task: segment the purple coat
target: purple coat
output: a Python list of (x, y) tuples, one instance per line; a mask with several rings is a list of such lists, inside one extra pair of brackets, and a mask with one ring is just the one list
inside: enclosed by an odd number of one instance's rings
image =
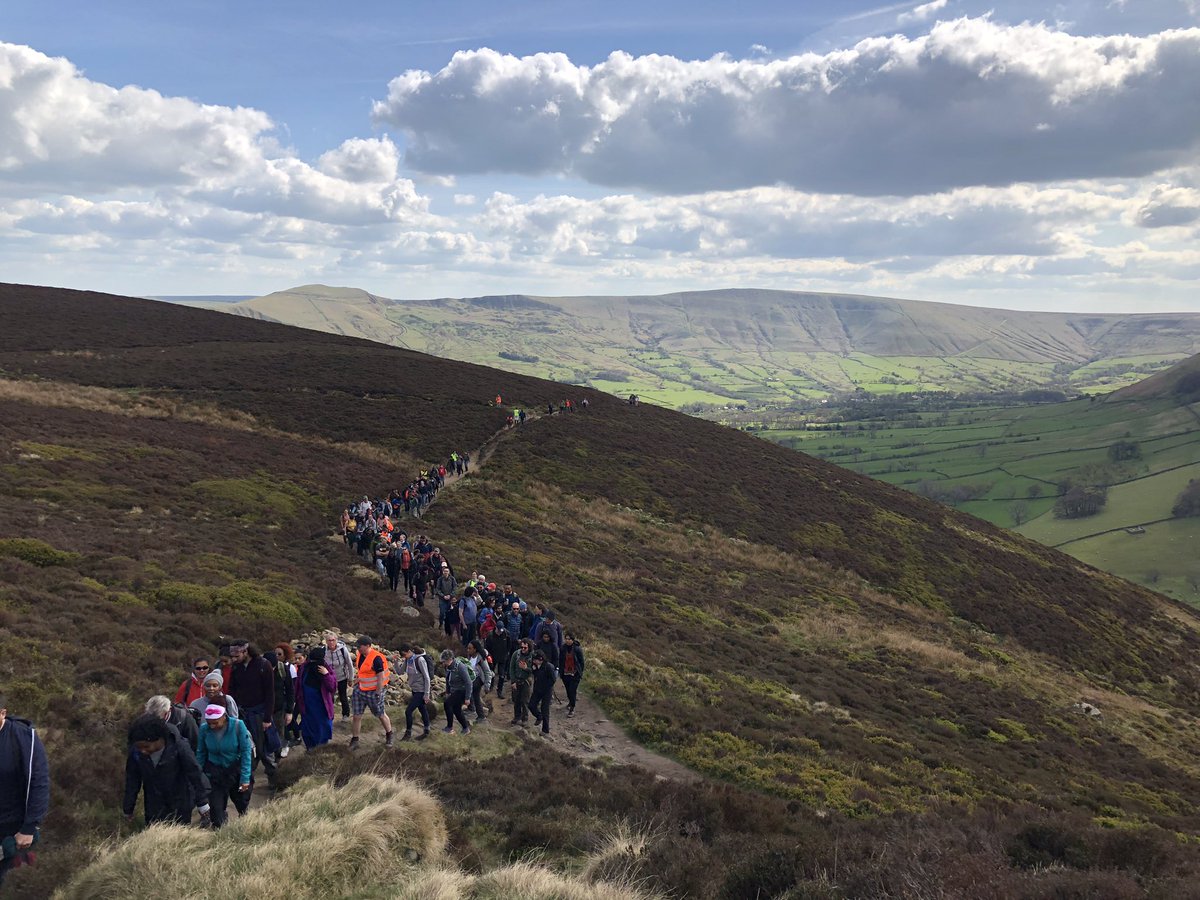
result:
[[(325, 666), (327, 672), (322, 678), (320, 688), (327, 715), (331, 721), (334, 717), (334, 697), (337, 687), (337, 679), (331, 667)], [(295, 684), (297, 707), (300, 711), (304, 711), (304, 684), (307, 669), (311, 663), (306, 662), (300, 667)]]

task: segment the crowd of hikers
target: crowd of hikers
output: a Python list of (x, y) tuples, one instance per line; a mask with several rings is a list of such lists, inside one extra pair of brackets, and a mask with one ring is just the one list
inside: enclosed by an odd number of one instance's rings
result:
[(521, 599), (511, 583), (500, 586), (475, 570), (469, 577), (457, 573), (451, 559), (423, 533), (410, 536), (392, 518), (419, 515), (427, 503), (414, 501), (428, 485), (436, 494), (449, 475), (469, 472), (470, 455), (456, 451), (444, 465), (431, 466), (407, 487), (373, 499), (368, 495), (344, 507), (339, 525), (346, 544), (364, 556), (394, 592), (402, 582), (408, 603), (419, 609), (436, 602), (438, 639), (446, 648), (431, 652), (417, 642), (400, 643), (395, 658), (380, 650), (370, 636), (359, 635), (350, 648), (337, 632), (328, 631), (310, 645), (282, 641), (262, 652), (246, 639), (222, 643), (214, 656), (198, 656), (173, 696), (155, 695), (130, 727), (123, 810), (131, 819), (140, 793), (147, 822), (191, 822), (196, 810), (201, 825), (219, 828), (227, 821), (230, 802), (240, 815), (248, 810), (260, 765), (269, 786), (275, 785), (278, 764), (300, 745), (310, 750), (332, 741), (337, 713), (350, 724), (350, 749), (360, 746), (363, 716), (369, 711), (382, 725), (384, 747), (394, 747), (395, 731), (387, 703), (393, 676), (403, 676), (409, 691), (400, 741), (428, 739), (432, 730), (433, 701), (439, 687), (446, 734), (468, 734), (496, 711), (490, 697), (512, 702), (512, 727), (534, 727), (549, 736), (557, 683), (564, 685), (567, 717), (574, 716), (585, 665), (583, 646), (562, 625), (553, 609)]
[[(394, 729), (387, 707), (394, 662), (365, 635), (357, 636), (353, 651), (331, 630), (311, 645), (281, 641), (264, 652), (244, 638), (221, 643), (215, 654), (197, 655), (173, 695), (152, 695), (127, 731), (128, 746), (122, 812), (131, 821), (141, 795), (146, 823), (172, 822), (218, 828), (227, 821), (230, 802), (240, 816), (248, 810), (260, 767), (273, 788), (279, 763), (300, 745), (310, 750), (332, 741), (337, 710), (350, 725), (350, 748), (360, 746), (362, 717), (369, 710), (383, 727), (385, 748), (394, 746)], [(393, 592), (403, 583), (408, 602), (422, 609), (428, 600), (437, 602), (437, 629), (447, 646), (435, 656), (418, 643), (401, 643), (395, 663), (409, 690), (402, 741), (427, 739), (431, 733), (431, 707), (440, 686), (446, 734), (468, 734), (494, 712), (491, 695), (502, 701), (507, 687), (512, 708), (511, 726), (528, 727), (530, 718), (543, 735), (550, 735), (551, 709), (560, 680), (566, 692), (566, 716), (574, 716), (585, 663), (583, 648), (550, 608), (523, 600), (509, 583), (501, 587), (477, 571), (461, 578), (444, 552), (422, 533), (411, 537), (392, 521), (403, 516), (420, 517), (450, 476), (468, 473), (471, 455), (456, 451), (444, 462), (422, 471), (408, 486), (376, 500), (366, 496), (344, 508), (339, 528), (347, 544), (366, 558)], [(8, 715), (5, 697), (0, 696), (0, 882), (11, 868), (33, 862), (41, 824), (49, 808), (50, 778), (46, 752), (31, 722)], [(590, 405), (563, 400), (559, 412), (574, 412)], [(513, 422), (526, 421), (520, 410)], [(413, 734), (418, 714), (421, 731)]]

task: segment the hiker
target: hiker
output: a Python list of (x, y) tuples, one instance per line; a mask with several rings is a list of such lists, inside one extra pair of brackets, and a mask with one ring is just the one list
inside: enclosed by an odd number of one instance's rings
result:
[(531, 636), (534, 640), (536, 645), (540, 646), (541, 636), (543, 632), (549, 632), (556, 649), (556, 655), (561, 655), (563, 640), (563, 630), (561, 625), (557, 620), (557, 615), (553, 609), (546, 609), (544, 614), (536, 629), (531, 632)]
[(393, 747), (393, 731), (391, 722), (385, 710), (385, 690), (390, 680), (389, 667), (385, 656), (373, 648), (373, 640), (366, 636), (361, 636), (356, 640), (357, 651), (355, 666), (357, 675), (352, 694), (352, 716), (351, 721), (352, 735), (350, 743), (351, 750), (359, 747), (359, 737), (363, 713), (368, 708), (379, 719), (385, 730), (385, 747)]
[[(428, 563), (424, 559), (414, 562), (414, 572), (412, 578), (412, 587), (410, 596), (417, 607), (423, 608), (425, 599), (432, 576), (432, 571)], [(443, 623), (439, 622), (439, 627)]]
[(532, 659), (533, 671), (532, 686), (529, 707), (535, 718), (535, 727), (540, 726), (543, 734), (550, 734), (549, 720), (551, 700), (553, 696), (554, 686), (557, 680), (557, 669), (547, 658), (542, 650), (533, 652)]
[(573, 717), (577, 701), (578, 687), (584, 672), (584, 656), (583, 649), (572, 633), (568, 632), (564, 635), (564, 642), (558, 665), (560, 677), (565, 687), (568, 701), (567, 716)]
[(277, 655), (286, 665), (290, 679), (287, 688), (293, 699), (292, 716), (285, 722), (281, 732), (283, 747), (280, 752), (281, 757), (286, 757), (291, 748), (300, 742), (299, 722), (301, 707), (295, 700), (299, 671), (299, 666), (307, 659), (302, 655), (298, 655), (288, 642), (280, 642), (275, 648)]
[(396, 544), (392, 544), (389, 548), (385, 560), (384, 565), (387, 576), (389, 589), (393, 592), (397, 592), (402, 575), (402, 555), (408, 552)]
[(446, 671), (446, 693), (444, 704), (447, 724), (443, 731), (448, 734), (454, 732), (454, 721), (457, 719), (461, 726), (461, 735), (469, 734), (471, 730), (463, 712), (463, 707), (472, 689), (473, 676), (467, 663), (464, 659), (456, 657), (452, 650), (442, 650), (440, 659)]
[(513, 646), (523, 638), (528, 637), (527, 622), (526, 616), (522, 613), (519, 599), (514, 599), (505, 615), (503, 624)]
[(348, 686), (353, 678), (354, 668), (350, 653), (344, 642), (339, 639), (336, 633), (327, 630), (322, 637), (326, 651), (326, 663), (333, 671), (337, 680), (337, 691), (342, 713), (342, 720), (350, 718), (350, 705), (347, 693)]
[(311, 649), (299, 670), (294, 691), (295, 708), (300, 711), (301, 719), (300, 735), (307, 750), (333, 740), (334, 696), (337, 686), (337, 678), (332, 669), (326, 665), (327, 650), (325, 646), (319, 645)]
[(171, 726), (189, 745), (194, 752), (197, 746), (198, 734), (198, 723), (188, 708), (180, 704), (172, 704), (171, 700), (164, 695), (156, 695), (148, 699), (144, 707), (144, 713), (153, 715)]
[(193, 702), (189, 708), (192, 712), (202, 720), (207, 706), (214, 704), (224, 706), (232, 718), (239, 718), (239, 710), (236, 702), (229, 696), (223, 692), (223, 678), (219, 672), (212, 672), (205, 678), (203, 683), (204, 695)]
[(10, 868), (33, 863), (31, 849), (40, 839), (40, 826), (49, 809), (50, 783), (48, 759), (42, 742), (31, 722), (8, 715), (7, 699), (0, 694), (0, 834), (4, 847), (3, 858), (0, 862), (0, 886)]
[(273, 649), (263, 654), (263, 658), (271, 665), (274, 679), (274, 701), (271, 713), (272, 728), (270, 733), (266, 735), (268, 745), (274, 746), (274, 755), (276, 763), (287, 756), (289, 748), (284, 737), (284, 730), (291, 721), (295, 706), (295, 692), (290, 666), (281, 659), (278, 650)]
[(273, 730), (272, 716), (275, 704), (274, 694), (275, 686), (274, 668), (259, 652), (256, 646), (244, 640), (231, 643), (233, 666), (230, 678), (229, 693), (237, 703), (241, 719), (254, 741), (255, 757), (251, 771), (261, 762), (266, 773), (269, 785), (274, 786), (276, 764), (273, 753), (267, 753), (267, 730)]
[(177, 690), (174, 698), (174, 702), (185, 706), (189, 706), (204, 694), (203, 681), (212, 670), (209, 658), (202, 656), (192, 660), (192, 669), (190, 673)]
[(521, 409), (522, 410), (518, 410), (518, 419), (520, 424), (524, 424), (527, 418), (525, 410)]
[(507, 675), (508, 667), (508, 661), (514, 642), (512, 642), (506, 629), (502, 627), (497, 627), (485, 638), (484, 645), (487, 654), (491, 657), (493, 669), (496, 677), (496, 695), (498, 699), (503, 699), (503, 690)]
[[(448, 616), (452, 598), (457, 594), (458, 584), (447, 563), (442, 562), (440, 566), (440, 572), (434, 585), (434, 591), (439, 601), (439, 625), (446, 629), (446, 634), (451, 634)], [(458, 626), (457, 620), (454, 624)]]
[(491, 692), (493, 681), (493, 671), (489, 664), (488, 657), (480, 640), (474, 639), (469, 644), (467, 661), (472, 673), (471, 703), (470, 708), (474, 709), (477, 724), (486, 721), (481, 694)]
[(246, 815), (252, 792), (251, 774), (253, 739), (241, 719), (230, 718), (223, 706), (212, 704), (204, 709), (205, 722), (201, 726), (196, 760), (210, 783), (209, 798), (211, 823), (213, 828), (221, 828), (227, 820), (227, 804), (232, 799), (239, 815)]
[(468, 646), (475, 637), (477, 627), (479, 606), (475, 587), (469, 586), (465, 589), (459, 604), (458, 614), (462, 641), (464, 646)]
[(412, 732), (414, 712), (419, 710), (422, 717), (423, 733), (416, 738), (421, 741), (430, 735), (430, 719), (426, 702), (432, 688), (432, 673), (423, 650), (404, 642), (399, 649), (405, 663), (405, 673), (411, 696), (410, 700), (405, 710), (405, 719), (406, 727), (401, 740), (406, 741), (412, 739)]
[(147, 826), (160, 822), (190, 825), (193, 807), (199, 809), (201, 827), (210, 826), (209, 782), (199, 766), (189, 743), (157, 714), (146, 713), (133, 722), (128, 731), (129, 752), (127, 757), (122, 811), (126, 821), (132, 821), (138, 794), (143, 793), (145, 822)]
[(540, 603), (534, 603), (528, 619), (526, 634), (533, 640), (536, 648), (539, 641), (539, 627), (545, 616), (545, 607)]
[(405, 595), (415, 600), (413, 592), (414, 560), (411, 548), (405, 536), (399, 545), (399, 568), (403, 579)]
[(526, 636), (518, 641), (518, 650), (510, 655), (508, 675), (512, 686), (511, 689), (514, 715), (511, 725), (525, 725), (528, 720), (528, 705), (531, 694), (533, 673), (532, 662), (533, 645)]
[(543, 627), (540, 631), (540, 640), (534, 642), (535, 649), (542, 654), (550, 667), (557, 669), (559, 658), (558, 649), (554, 642), (553, 635), (549, 629)]

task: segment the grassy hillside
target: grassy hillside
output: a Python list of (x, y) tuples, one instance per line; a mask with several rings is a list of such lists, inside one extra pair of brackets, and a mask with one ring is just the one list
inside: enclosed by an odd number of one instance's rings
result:
[(1082, 391), (1105, 390), (1133, 382), (1200, 349), (1200, 317), (1188, 314), (1092, 316), (1017, 312), (859, 296), (759, 290), (735, 290), (627, 297), (502, 297), (395, 301), (355, 289), (307, 285), (222, 309), (337, 334), (354, 335), (438, 355), (591, 386), (619, 395), (635, 393), (667, 407), (738, 402), (792, 403), (859, 388), (880, 394), (927, 390), (998, 391), (1053, 384)]
[[(527, 599), (550, 602), (589, 649), (588, 692), (637, 739), (708, 777), (695, 787), (566, 756), (507, 736), (350, 759), (343, 746), (300, 759), (289, 776), (406, 770), (446, 800), (451, 852), (474, 875), (540, 847), (568, 871), (623, 821), (655, 835), (640, 874), (647, 888), (694, 897), (915, 896), (913, 885), (950, 896), (1178, 895), (1200, 866), (1197, 813), (1200, 620), (1187, 608), (988, 524), (782, 447), (676, 413), (579, 390), (593, 401), (588, 413), (541, 418), (503, 440), (489, 463), (439, 501), (422, 524), (461, 566), (503, 573)], [(339, 501), (406, 481), (420, 456), (476, 446), (504, 420), (484, 399), (497, 391), (530, 408), (561, 395), (563, 387), (350, 340), (198, 311), (95, 295), (0, 287), (0, 635), (10, 707), (44, 726), (57, 787), (41, 869), (21, 881), (30, 897), (66, 880), (117, 827), (123, 726), (146, 695), (178, 683), (186, 658), (232, 632), (274, 641), (323, 624), (370, 632), (391, 646), (415, 637), (433, 643), (429, 617), (412, 619), (357, 577), (341, 543), (327, 539)], [(361, 390), (362, 372), (380, 376), (377, 387)]]
[[(1100, 401), (1078, 400), (1065, 403), (967, 409), (843, 423), (840, 429), (763, 431), (763, 437), (830, 460), (852, 470), (926, 495), (951, 499), (962, 510), (1060, 549), (1093, 565), (1187, 601), (1199, 603), (1200, 564), (1192, 553), (1179, 551), (1196, 531), (1190, 522), (1170, 522), (1172, 505), (1189, 480), (1200, 477), (1200, 406), (1170, 396), (1144, 399), (1122, 393)], [(1111, 485), (1106, 506), (1099, 514), (1079, 519), (1057, 519), (1053, 511), (1061, 481), (1097, 476)], [(1109, 457), (1110, 447), (1122, 441), (1138, 444), (1138, 458), (1114, 464)], [(1141, 526), (1145, 533), (1129, 534), (1126, 529)]]

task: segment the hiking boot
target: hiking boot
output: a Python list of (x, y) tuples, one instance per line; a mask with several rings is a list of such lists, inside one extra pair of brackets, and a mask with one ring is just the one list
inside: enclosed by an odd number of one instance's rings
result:
[(483, 715), (477, 715), (475, 719), (476, 724), (482, 723), (487, 721), (487, 717)]
[(390, 731), (385, 733), (385, 747), (389, 748), (393, 747), (394, 741), (394, 731)]
[(352, 737), (349, 743), (349, 750), (357, 750), (359, 746), (359, 737)]
[(460, 732), (461, 735), (467, 735), (471, 733), (471, 727), (468, 725), (462, 728)]
[(278, 755), (280, 759), (286, 758), (289, 754), (290, 750), (290, 746), (286, 744), (280, 748)]
[(425, 729), (421, 735), (417, 736), (416, 740), (423, 740), (427, 739), (430, 735), (430, 729)]
[(574, 716), (575, 712), (574, 707), (569, 707), (567, 711), (567, 717), (569, 718)]
[(401, 741), (409, 741), (412, 739), (412, 735), (411, 730), (406, 730), (401, 737)]
[(520, 723), (519, 719), (515, 718), (509, 722), (510, 727), (519, 725)]
[(454, 729), (453, 726), (447, 726), (442, 729), (443, 733), (449, 734), (453, 733)]

